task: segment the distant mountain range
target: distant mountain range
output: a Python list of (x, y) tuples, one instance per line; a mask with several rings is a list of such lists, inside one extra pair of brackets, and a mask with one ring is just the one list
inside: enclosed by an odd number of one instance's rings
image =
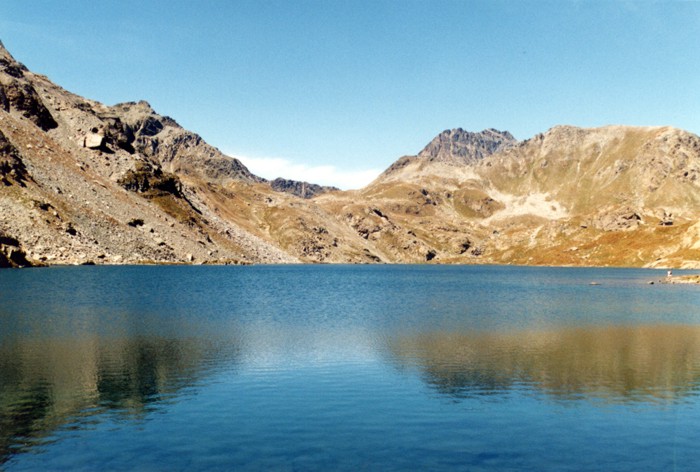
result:
[(46, 264), (201, 263), (278, 263), (301, 262), (356, 263), (478, 263), (597, 266), (700, 267), (700, 137), (677, 128), (613, 126), (589, 129), (561, 125), (520, 143), (509, 132), (491, 129), (475, 133), (457, 129), (443, 131), (415, 156), (402, 156), (365, 189), (346, 191), (281, 178), (270, 182), (251, 173), (239, 160), (225, 155), (170, 118), (160, 115), (144, 101), (109, 106), (72, 94), (18, 63), (0, 43), (0, 267)]

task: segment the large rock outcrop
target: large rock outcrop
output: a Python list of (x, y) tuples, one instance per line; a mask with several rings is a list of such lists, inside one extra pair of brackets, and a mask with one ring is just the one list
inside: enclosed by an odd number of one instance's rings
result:
[(0, 184), (7, 186), (17, 184), (25, 187), (25, 183), (30, 177), (19, 152), (15, 146), (10, 142), (4, 134), (0, 130)]
[(27, 259), (26, 254), (20, 245), (19, 241), (0, 232), (0, 268), (20, 268), (33, 266), (34, 264)]

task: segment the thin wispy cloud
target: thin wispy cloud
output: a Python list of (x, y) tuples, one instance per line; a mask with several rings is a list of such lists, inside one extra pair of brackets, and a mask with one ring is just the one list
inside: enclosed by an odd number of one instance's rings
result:
[(312, 166), (301, 163), (296, 163), (286, 158), (274, 157), (251, 157), (228, 154), (235, 156), (248, 167), (250, 171), (257, 175), (271, 180), (280, 177), (287, 179), (302, 181), (323, 185), (332, 186), (345, 190), (362, 188), (371, 182), (381, 173), (380, 169), (347, 170), (339, 168), (333, 165), (326, 165)]

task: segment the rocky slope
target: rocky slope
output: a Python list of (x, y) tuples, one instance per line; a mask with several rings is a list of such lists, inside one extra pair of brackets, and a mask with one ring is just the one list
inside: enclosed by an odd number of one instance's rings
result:
[(459, 129), (442, 132), (418, 154), (399, 159), (366, 188), (350, 192), (282, 179), (269, 182), (251, 173), (239, 160), (226, 156), (143, 101), (108, 106), (72, 94), (22, 66), (0, 45), (0, 266), (25, 266), (31, 264), (205, 263), (372, 262), (490, 263), (700, 267), (700, 137), (669, 127), (645, 128), (614, 126), (592, 129), (561, 126), (519, 143), (509, 133), (489, 129), (476, 134)]
[(254, 184), (261, 181), (236, 160), (227, 157), (202, 141), (200, 137), (183, 129), (172, 119), (158, 115), (144, 102), (122, 104), (110, 107), (71, 94), (16, 62), (4, 48), (0, 47), (0, 209), (0, 232), (25, 252), (30, 261), (52, 263), (227, 262), (290, 262), (296, 259), (270, 243), (240, 228), (232, 222), (206, 219), (186, 183), (187, 179), (222, 184), (232, 181)]

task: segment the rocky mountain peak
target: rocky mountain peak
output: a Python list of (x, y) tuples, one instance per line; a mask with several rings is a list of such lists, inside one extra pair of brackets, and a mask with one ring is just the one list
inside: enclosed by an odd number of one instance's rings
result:
[(0, 72), (3, 72), (8, 75), (15, 78), (23, 78), (24, 72), (28, 70), (24, 65), (18, 62), (3, 45), (2, 41), (0, 41)]
[(0, 41), (0, 59), (4, 59), (13, 61), (14, 63), (14, 59), (9, 52), (5, 47), (1, 39)]
[(56, 128), (58, 125), (51, 113), (46, 107), (30, 80), (26, 77), (27, 68), (22, 64), (16, 61), (13, 57), (4, 47), (0, 45), (0, 110), (10, 113), (14, 112), (20, 114), (31, 121), (44, 131)]
[(501, 131), (494, 129), (487, 129), (480, 132), (470, 132), (460, 128), (445, 130), (436, 137), (418, 154), (418, 158), (458, 165), (472, 164), (494, 153), (516, 144), (517, 140), (507, 131)]
[(278, 178), (270, 182), (271, 187), (274, 191), (289, 193), (305, 199), (311, 198), (317, 195), (331, 191), (338, 191), (338, 188), (330, 186), (323, 186), (303, 181), (298, 181), (282, 178)]
[(137, 102), (129, 102), (119, 103), (113, 106), (114, 109), (119, 111), (123, 113), (146, 114), (157, 114), (150, 104), (150, 103), (144, 100), (141, 100)]

